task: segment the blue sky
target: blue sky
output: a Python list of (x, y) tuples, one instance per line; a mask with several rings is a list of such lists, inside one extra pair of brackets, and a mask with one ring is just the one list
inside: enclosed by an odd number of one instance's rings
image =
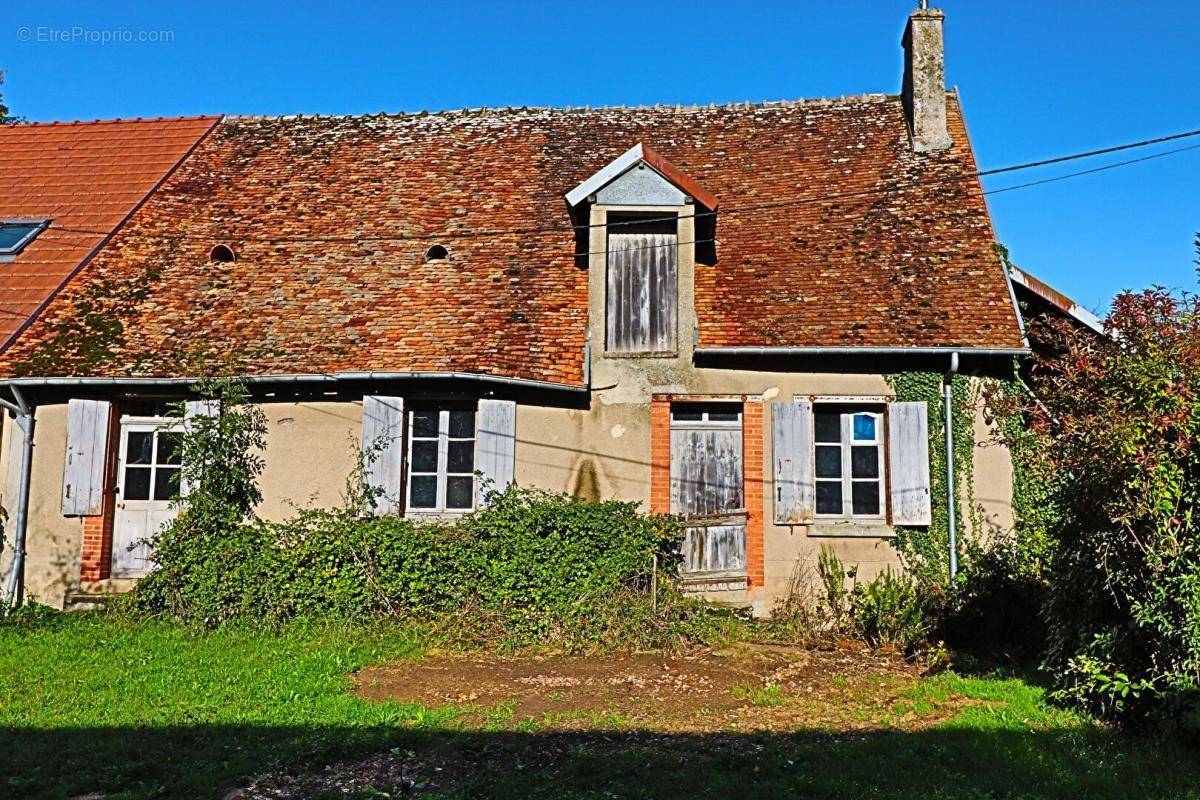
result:
[[(905, 0), (624, 3), (401, 2), (397, 3), (11, 3), (0, 26), (0, 67), (8, 73), (3, 95), (13, 112), (34, 121), (218, 113), (358, 113), (507, 105), (578, 105), (755, 101), (898, 90), (901, 71), (900, 33), (912, 3)], [(986, 169), (1200, 127), (1200, 3), (1195, 0), (1005, 0), (945, 0), (948, 82), (960, 88), (978, 161)], [(1142, 164), (989, 198), (999, 238), (1011, 248), (1014, 260), (1092, 309), (1103, 308), (1117, 290), (1154, 284), (1194, 288), (1192, 237), (1200, 228), (1200, 149)], [(1115, 157), (989, 179), (988, 189), (1121, 160)], [(96, 42), (110, 31), (164, 40), (156, 42)]]

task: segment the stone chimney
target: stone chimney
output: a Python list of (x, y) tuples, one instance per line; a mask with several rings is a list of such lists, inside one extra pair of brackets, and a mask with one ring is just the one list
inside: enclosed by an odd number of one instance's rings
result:
[(902, 97), (915, 151), (920, 152), (938, 151), (951, 146), (946, 119), (946, 100), (943, 37), (943, 11), (926, 7), (922, 0), (922, 7), (911, 13), (902, 42), (905, 52), (905, 64)]

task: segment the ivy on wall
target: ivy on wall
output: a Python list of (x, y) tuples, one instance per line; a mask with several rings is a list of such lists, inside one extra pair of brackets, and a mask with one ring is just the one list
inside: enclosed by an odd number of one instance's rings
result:
[[(926, 528), (896, 526), (894, 545), (912, 574), (930, 586), (945, 586), (949, 577), (949, 538), (945, 435), (945, 408), (942, 400), (943, 372), (922, 372), (887, 373), (884, 378), (895, 393), (895, 400), (901, 402), (926, 402), (928, 409), (931, 505), (931, 524)], [(973, 490), (974, 416), (973, 408), (978, 394), (970, 376), (959, 374), (951, 378), (954, 398), (952, 417), (954, 444), (955, 478), (957, 485), (955, 510), (957, 549), (961, 561), (971, 534), (982, 526), (982, 516), (976, 509)], [(970, 531), (963, 521), (971, 522)]]

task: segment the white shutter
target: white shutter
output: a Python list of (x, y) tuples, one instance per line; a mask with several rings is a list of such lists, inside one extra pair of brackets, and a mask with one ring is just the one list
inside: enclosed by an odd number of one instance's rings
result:
[[(67, 446), (64, 468), (62, 496), (62, 515), (67, 516), (90, 516), (102, 514), (111, 404), (107, 401), (72, 399), (68, 401)], [(20, 436), (18, 429), (14, 426), (14, 435)], [(19, 469), (19, 460), (15, 466)]]
[(481, 399), (478, 404), (475, 452), (475, 470), (481, 474), (476, 484), (476, 507), (485, 506), (485, 493), (491, 491), (503, 491), (515, 481), (515, 441), (516, 403), (511, 401), (488, 399)]
[(780, 524), (805, 524), (813, 521), (815, 514), (815, 487), (813, 453), (813, 419), (812, 402), (805, 400), (772, 404), (772, 442), (775, 495), (775, 521)]
[[(197, 417), (220, 417), (220, 401), (216, 399), (203, 399), (185, 401), (184, 425), (186, 429), (190, 429), (191, 424)], [(189, 470), (186, 464), (181, 472), (180, 497), (185, 497), (191, 492), (191, 483), (187, 477)]]
[[(379, 514), (399, 514), (403, 507), (403, 478), (405, 418), (403, 398), (398, 397), (366, 395), (363, 399), (362, 446), (366, 462), (366, 484), (376, 493), (375, 508)], [(367, 451), (373, 448), (376, 452), (368, 455)]]
[(927, 404), (922, 402), (897, 402), (889, 404), (888, 425), (889, 471), (892, 525), (927, 526), (931, 524), (931, 506), (928, 443)]

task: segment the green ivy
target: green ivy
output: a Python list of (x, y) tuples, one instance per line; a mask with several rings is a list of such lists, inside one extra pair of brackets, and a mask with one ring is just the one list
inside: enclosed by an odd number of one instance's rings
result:
[[(928, 528), (897, 526), (894, 544), (912, 574), (930, 587), (946, 587), (949, 579), (949, 531), (947, 507), (946, 454), (944, 431), (945, 410), (942, 398), (943, 372), (914, 371), (884, 375), (898, 402), (927, 402), (929, 414), (929, 443), (932, 520)], [(982, 524), (982, 519), (971, 510), (975, 508), (973, 489), (974, 418), (973, 407), (976, 394), (971, 377), (959, 374), (952, 378), (954, 401), (952, 420), (957, 498), (966, 498), (965, 502), (956, 502), (955, 507), (958, 553), (961, 562), (970, 534), (964, 521), (971, 520), (973, 528)]]

